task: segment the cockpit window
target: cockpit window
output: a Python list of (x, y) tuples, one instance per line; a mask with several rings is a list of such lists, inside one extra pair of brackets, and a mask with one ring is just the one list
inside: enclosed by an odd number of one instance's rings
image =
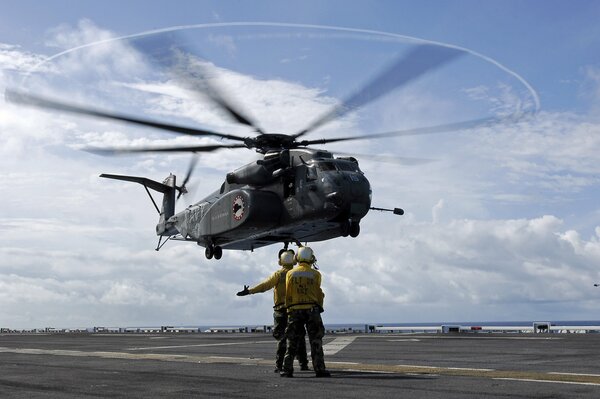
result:
[(307, 171), (306, 180), (309, 181), (316, 180), (317, 178), (317, 173), (316, 168), (312, 165), (308, 167), (307, 166)]
[(336, 170), (335, 163), (333, 162), (318, 162), (318, 166), (321, 171), (329, 171)]
[(338, 162), (337, 165), (340, 170), (343, 171), (359, 172), (360, 171), (358, 167), (359, 166), (354, 163), (350, 162)]

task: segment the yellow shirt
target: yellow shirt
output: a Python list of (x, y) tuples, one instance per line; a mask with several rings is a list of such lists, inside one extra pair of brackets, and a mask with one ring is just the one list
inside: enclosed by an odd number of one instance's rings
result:
[(286, 282), (286, 295), (285, 300), (288, 311), (292, 310), (309, 309), (315, 306), (319, 306), (323, 309), (323, 304), (324, 294), (321, 288), (321, 276), (320, 272), (314, 269), (308, 263), (301, 262), (297, 266), (287, 273)]
[(265, 280), (254, 287), (250, 288), (249, 291), (252, 294), (263, 292), (267, 291), (274, 288), (274, 309), (277, 310), (285, 309), (286, 278), (286, 274), (292, 267), (283, 267), (275, 272)]

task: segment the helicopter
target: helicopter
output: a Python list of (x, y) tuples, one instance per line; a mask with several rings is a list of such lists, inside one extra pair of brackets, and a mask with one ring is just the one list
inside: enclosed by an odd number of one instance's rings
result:
[[(179, 134), (223, 139), (232, 143), (193, 146), (116, 148), (84, 148), (90, 152), (103, 155), (142, 153), (169, 153), (182, 152), (195, 153), (183, 183), (178, 186), (176, 175), (170, 174), (162, 183), (145, 177), (102, 173), (99, 177), (141, 184), (145, 189), (159, 215), (156, 232), (159, 238), (156, 250), (160, 250), (168, 240), (194, 242), (205, 249), (206, 259), (221, 259), (224, 250), (253, 250), (260, 247), (280, 243), (287, 249), (290, 243), (323, 241), (341, 237), (357, 237), (360, 233), (360, 222), (370, 210), (386, 211), (398, 215), (405, 213), (401, 208), (386, 209), (371, 206), (372, 189), (355, 156), (335, 156), (333, 152), (311, 147), (342, 141), (374, 139), (464, 129), (490, 122), (490, 118), (418, 129), (336, 138), (305, 139), (304, 136), (325, 124), (380, 97), (461, 56), (464, 52), (459, 49), (422, 44), (417, 45), (353, 94), (295, 134), (269, 133), (262, 130), (256, 122), (247, 117), (211, 79), (205, 78), (211, 73), (206, 66), (195, 65), (195, 76), (185, 75), (181, 68), (176, 72), (187, 87), (192, 80), (200, 81), (201, 92), (237, 123), (251, 128), (258, 134), (246, 137), (191, 127), (164, 123), (157, 121), (73, 104), (17, 90), (7, 89), (5, 95), (7, 101), (17, 104), (123, 122)], [(242, 166), (227, 174), (220, 188), (201, 200), (178, 212), (175, 211), (176, 201), (187, 192), (186, 186), (197, 161), (197, 154), (225, 149), (241, 149), (250, 149), (259, 153), (262, 158)], [(163, 194), (160, 208), (149, 190)], [(154, 61), (164, 65), (164, 58), (157, 61), (156, 54), (149, 54)], [(178, 56), (172, 52), (168, 55), (172, 60)]]

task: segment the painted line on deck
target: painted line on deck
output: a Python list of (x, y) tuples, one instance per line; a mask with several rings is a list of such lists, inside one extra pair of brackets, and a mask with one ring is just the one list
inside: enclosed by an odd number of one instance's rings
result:
[(446, 336), (436, 335), (432, 333), (382, 333), (380, 334), (369, 334), (359, 337), (362, 339), (385, 339), (390, 340), (397, 339), (400, 337), (416, 337), (419, 339), (429, 339), (433, 340), (438, 339), (442, 340), (444, 339), (455, 340), (459, 339), (472, 340), (480, 340), (484, 339), (493, 340), (562, 340), (565, 338), (559, 337), (527, 337), (517, 336), (513, 337), (509, 336), (484, 336), (489, 333), (479, 333), (469, 334), (468, 336), (460, 335), (462, 336), (449, 334)]
[(389, 342), (419, 342), (422, 340), (414, 338), (410, 338), (408, 339), (392, 339), (386, 340)]
[(354, 336), (349, 337), (340, 337), (333, 340), (324, 345), (323, 344), (323, 349), (324, 355), (334, 355), (336, 354), (350, 344), (358, 337)]
[(547, 380), (531, 379), (509, 378), (494, 378), (494, 380), (518, 381), (525, 382), (547, 383), (570, 384), (577, 385), (596, 386), (600, 386), (600, 383), (579, 382), (567, 381)]
[(568, 373), (552, 372), (547, 373), (550, 374), (558, 374), (578, 376), (591, 376), (600, 377), (600, 374), (596, 374), (580, 373)]
[(185, 348), (192, 347), (205, 347), (228, 346), (238, 345), (255, 344), (274, 343), (274, 340), (269, 340), (267, 341), (256, 341), (234, 342), (202, 344), (181, 345), (165, 346), (140, 347), (127, 348), (126, 350), (136, 351), (141, 350), (169, 349)]
[[(331, 370), (339, 370), (371, 373), (375, 372), (435, 376), (456, 376), (477, 378), (500, 379), (511, 381), (544, 382), (550, 382), (596, 386), (600, 386), (600, 376), (557, 372), (541, 372), (522, 370), (501, 370), (413, 365), (402, 365), (344, 362), (329, 362), (325, 362)], [(83, 351), (54, 349), (16, 348), (0, 347), (0, 353), (8, 353), (30, 355), (40, 355), (82, 357), (91, 357), (118, 360), (147, 360), (204, 364), (222, 364), (253, 365), (271, 367), (274, 362), (270, 359), (199, 355), (140, 353), (99, 351)]]

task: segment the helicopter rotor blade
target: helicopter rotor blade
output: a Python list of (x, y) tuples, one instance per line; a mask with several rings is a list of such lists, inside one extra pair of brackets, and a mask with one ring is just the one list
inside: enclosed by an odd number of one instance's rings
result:
[(220, 133), (214, 131), (164, 123), (155, 121), (148, 119), (144, 119), (126, 115), (87, 107), (80, 106), (28, 93), (18, 91), (10, 89), (5, 89), (5, 97), (7, 101), (12, 103), (31, 106), (48, 110), (53, 110), (95, 117), (103, 119), (114, 120), (163, 130), (171, 132), (195, 136), (210, 136), (239, 141), (245, 141), (245, 138), (233, 135)]
[(176, 81), (186, 88), (194, 92), (204, 94), (216, 105), (238, 123), (248, 126), (260, 134), (264, 133), (261, 128), (241, 111), (238, 105), (234, 106), (231, 98), (222, 87), (217, 84), (213, 78), (216, 74), (216, 68), (211, 67), (209, 63), (196, 56), (193, 60), (189, 55), (197, 53), (188, 46), (182, 36), (173, 31), (167, 34), (153, 35), (136, 39), (132, 43), (135, 48), (154, 64), (166, 69), (176, 77)]
[(342, 152), (334, 150), (329, 150), (336, 155), (339, 155), (352, 157), (356, 157), (360, 159), (365, 159), (378, 162), (390, 163), (402, 165), (407, 166), (422, 165), (438, 161), (437, 160), (428, 158), (406, 157), (390, 155), (381, 155), (352, 153)]
[(97, 155), (109, 156), (116, 155), (121, 155), (137, 153), (162, 153), (169, 152), (173, 153), (178, 152), (190, 152), (194, 153), (205, 152), (211, 152), (222, 149), (247, 148), (245, 145), (240, 145), (235, 144), (231, 145), (212, 145), (190, 146), (160, 147), (116, 148), (85, 147), (83, 150)]
[(446, 47), (430, 45), (418, 45), (407, 54), (393, 63), (359, 90), (313, 122), (305, 129), (294, 135), (296, 139), (334, 119), (338, 118), (351, 111), (367, 104), (390, 92), (407, 84), (423, 75), (464, 54), (462, 50)]
[(406, 136), (412, 136), (430, 134), (434, 134), (471, 129), (479, 127), (487, 127), (500, 124), (506, 122), (515, 122), (521, 119), (528, 114), (522, 116), (500, 117), (489, 117), (433, 126), (380, 133), (355, 136), (321, 139), (309, 140), (305, 140), (298, 142), (299, 146), (307, 146), (317, 144), (325, 144), (337, 142), (357, 140), (379, 139), (384, 138)]

